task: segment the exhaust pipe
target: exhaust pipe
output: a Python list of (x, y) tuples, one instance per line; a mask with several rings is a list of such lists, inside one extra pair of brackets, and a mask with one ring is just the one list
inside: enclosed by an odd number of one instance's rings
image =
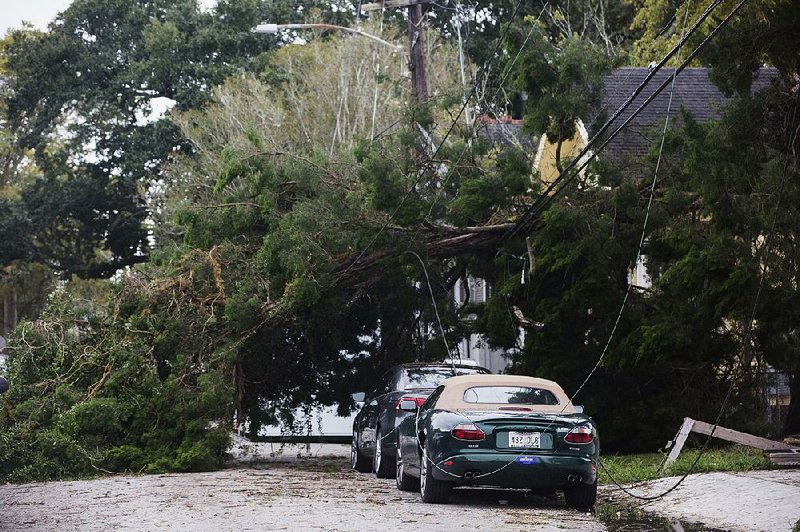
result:
[(582, 476), (580, 475), (575, 474), (572, 474), (568, 475), (567, 480), (571, 483), (577, 483), (582, 481)]

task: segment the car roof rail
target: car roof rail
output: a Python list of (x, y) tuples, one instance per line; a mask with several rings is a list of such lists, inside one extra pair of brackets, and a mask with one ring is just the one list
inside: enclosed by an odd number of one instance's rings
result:
[(445, 358), (441, 363), (450, 365), (452, 364), (464, 366), (471, 366), (480, 367), (479, 363), (475, 360), (467, 358)]

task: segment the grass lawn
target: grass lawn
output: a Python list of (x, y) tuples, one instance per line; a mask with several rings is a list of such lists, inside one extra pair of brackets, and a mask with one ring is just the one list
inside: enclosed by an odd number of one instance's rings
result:
[[(699, 449), (684, 449), (676, 462), (663, 473), (661, 469), (666, 455), (657, 453), (626, 455), (607, 455), (601, 456), (601, 460), (616, 481), (622, 484), (656, 479), (661, 477), (682, 475), (687, 472), (699, 453)], [(723, 471), (745, 471), (771, 469), (773, 465), (765, 457), (761, 451), (743, 446), (736, 445), (723, 448), (708, 449), (700, 459), (693, 473)], [(598, 469), (599, 484), (611, 484), (612, 482), (602, 468)]]

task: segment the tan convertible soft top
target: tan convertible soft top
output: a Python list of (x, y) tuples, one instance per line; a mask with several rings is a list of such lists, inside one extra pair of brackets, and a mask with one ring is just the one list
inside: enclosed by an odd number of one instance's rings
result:
[[(525, 376), (477, 374), (452, 377), (443, 381), (444, 389), (436, 404), (437, 408), (449, 410), (497, 410), (501, 408), (506, 409), (510, 407), (526, 407), (536, 412), (574, 414), (576, 411), (569, 398), (558, 384), (549, 380)], [(471, 387), (516, 386), (537, 388), (547, 390), (554, 394), (558, 401), (559, 405), (507, 404), (481, 403), (471, 403), (464, 401), (464, 393)]]

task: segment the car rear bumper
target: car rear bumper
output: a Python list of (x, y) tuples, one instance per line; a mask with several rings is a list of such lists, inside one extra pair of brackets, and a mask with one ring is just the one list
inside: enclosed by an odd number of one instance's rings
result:
[(592, 457), (569, 455), (521, 455), (501, 452), (485, 453), (476, 454), (461, 454), (445, 458), (437, 462), (437, 467), (432, 467), (433, 477), (439, 480), (453, 482), (457, 485), (474, 485), (516, 488), (551, 489), (561, 489), (578, 483), (593, 484), (596, 480), (596, 465)]

